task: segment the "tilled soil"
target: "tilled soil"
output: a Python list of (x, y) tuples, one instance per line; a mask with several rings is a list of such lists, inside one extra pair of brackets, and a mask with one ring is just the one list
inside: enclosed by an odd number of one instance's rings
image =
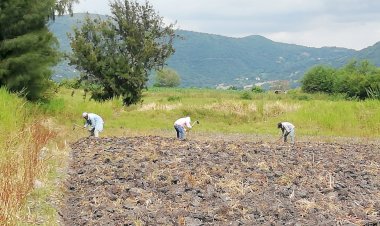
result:
[(303, 142), (293, 146), (272, 143), (233, 141), (179, 141), (175, 139), (155, 136), (148, 137), (104, 138), (97, 139), (89, 138), (82, 139), (72, 145), (72, 160), (69, 170), (69, 176), (65, 185), (66, 189), (65, 198), (60, 212), (64, 225), (226, 225), (374, 225), (380, 220), (380, 163), (379, 146), (375, 144), (350, 144)]

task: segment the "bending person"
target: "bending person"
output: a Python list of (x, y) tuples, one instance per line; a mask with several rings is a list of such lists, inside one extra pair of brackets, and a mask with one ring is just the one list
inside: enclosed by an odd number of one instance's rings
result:
[(180, 140), (185, 140), (186, 132), (186, 128), (190, 129), (192, 128), (191, 124), (191, 120), (190, 117), (183, 117), (185, 118), (181, 118), (175, 121), (174, 126), (175, 129), (177, 134), (177, 138)]
[(82, 115), (82, 116), (86, 121), (84, 128), (88, 128), (89, 133), (90, 131), (90, 136), (92, 136), (99, 137), (99, 133), (103, 131), (103, 126), (104, 122), (102, 118), (98, 115), (97, 114), (84, 112)]
[(290, 136), (290, 143), (293, 144), (295, 143), (295, 126), (292, 124), (288, 122), (281, 122), (279, 123), (278, 123), (277, 127), (282, 130), (282, 137), (284, 142), (287, 142), (287, 137)]

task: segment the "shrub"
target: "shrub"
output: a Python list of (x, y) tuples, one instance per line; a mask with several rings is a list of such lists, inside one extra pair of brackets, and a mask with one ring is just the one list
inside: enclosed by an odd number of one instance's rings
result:
[(252, 87), (251, 91), (254, 93), (263, 93), (266, 91), (261, 87), (257, 86), (253, 86), (255, 87)]
[(246, 91), (242, 93), (240, 97), (242, 99), (251, 100), (252, 98), (252, 96), (250, 92)]
[(177, 101), (180, 101), (181, 99), (181, 97), (179, 96), (170, 96), (166, 99), (171, 102)]
[(74, 78), (70, 79), (64, 79), (60, 81), (58, 85), (60, 86), (58, 87), (63, 87), (71, 89), (78, 89), (82, 87), (80, 82), (78, 78)]

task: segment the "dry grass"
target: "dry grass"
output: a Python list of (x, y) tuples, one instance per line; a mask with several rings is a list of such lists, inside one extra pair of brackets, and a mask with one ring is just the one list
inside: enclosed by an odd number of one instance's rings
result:
[(292, 104), (284, 102), (276, 101), (274, 102), (270, 102), (264, 105), (264, 115), (268, 117), (275, 117), (285, 113), (292, 112), (296, 112), (301, 107), (300, 104)]
[(18, 217), (19, 210), (25, 202), (28, 195), (33, 189), (37, 179), (42, 169), (42, 160), (40, 157), (42, 148), (47, 144), (49, 140), (57, 135), (39, 122), (37, 122), (28, 127), (24, 128), (21, 132), (14, 136), (9, 137), (3, 151), (7, 156), (0, 164), (0, 222), (4, 222), (6, 224), (13, 224)]
[(243, 116), (257, 112), (257, 108), (256, 104), (252, 103), (246, 103), (238, 102), (226, 101), (224, 102), (214, 103), (205, 107), (206, 109), (216, 111), (225, 112), (231, 114), (235, 114), (241, 116)]
[(150, 111), (163, 110), (168, 111), (176, 109), (181, 107), (182, 105), (181, 103), (177, 104), (167, 104), (151, 103), (147, 103), (149, 104), (144, 104), (139, 107), (137, 111)]

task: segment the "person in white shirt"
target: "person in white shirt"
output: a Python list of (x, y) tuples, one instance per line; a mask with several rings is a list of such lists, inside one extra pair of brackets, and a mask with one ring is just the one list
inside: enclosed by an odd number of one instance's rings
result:
[(288, 122), (281, 122), (279, 123), (278, 123), (277, 127), (282, 130), (282, 134), (281, 138), (283, 138), (283, 141), (286, 142), (287, 142), (287, 137), (290, 136), (290, 140), (291, 144), (294, 144), (295, 142), (295, 126), (292, 124)]
[(90, 132), (90, 136), (92, 136), (99, 137), (99, 133), (103, 131), (103, 126), (104, 122), (102, 118), (98, 115), (97, 114), (84, 112), (82, 115), (82, 116), (86, 121), (84, 127), (85, 128), (89, 127), (88, 130)]
[(181, 118), (175, 121), (174, 126), (175, 129), (177, 134), (177, 138), (180, 140), (185, 140), (186, 128), (190, 129), (192, 128), (191, 124), (191, 120), (190, 117), (183, 117), (185, 118)]

